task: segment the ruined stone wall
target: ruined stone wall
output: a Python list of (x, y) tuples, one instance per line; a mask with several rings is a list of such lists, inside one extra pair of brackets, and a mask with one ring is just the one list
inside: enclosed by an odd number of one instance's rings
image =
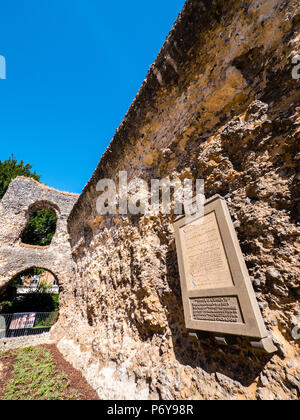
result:
[[(292, 78), (292, 57), (300, 52), (300, 6), (297, 0), (273, 0), (255, 1), (227, 0), (204, 1), (189, 0), (186, 5), (127, 115), (70, 215), (69, 224), (73, 259), (76, 265), (76, 276), (72, 291), (77, 310), (72, 314), (69, 310), (53, 330), (59, 348), (70, 361), (81, 370), (102, 398), (225, 399), (297, 399), (300, 395), (300, 364), (299, 341), (292, 339), (292, 331), (300, 314), (299, 251), (299, 168), (300, 81)], [(100, 217), (96, 211), (96, 182), (102, 178), (116, 178), (120, 170), (127, 171), (130, 179), (137, 176), (145, 179), (189, 176), (195, 179), (204, 178), (207, 199), (217, 193), (226, 197), (264, 319), (278, 349), (277, 354), (267, 356), (252, 351), (242, 338), (235, 346), (218, 347), (210, 335), (202, 334), (199, 341), (189, 337), (185, 328), (174, 237), (172, 217)]]
[(46, 344), (54, 344), (54, 341), (51, 339), (49, 331), (48, 333), (44, 333), (39, 335), (25, 336), (10, 338), (8, 338), (0, 339), (0, 352), (4, 352), (15, 349), (27, 347), (32, 346), (38, 346)]
[[(0, 290), (5, 288), (15, 276), (31, 268), (44, 268), (56, 277), (60, 286), (62, 310), (72, 311), (73, 288), (72, 283), (74, 276), (74, 263), (71, 256), (71, 251), (67, 226), (67, 219), (79, 195), (61, 192), (47, 187), (30, 178), (18, 177), (11, 182), (7, 191), (0, 203)], [(42, 247), (22, 244), (21, 237), (30, 216), (37, 210), (46, 208), (55, 212), (57, 219), (56, 231), (50, 246)]]

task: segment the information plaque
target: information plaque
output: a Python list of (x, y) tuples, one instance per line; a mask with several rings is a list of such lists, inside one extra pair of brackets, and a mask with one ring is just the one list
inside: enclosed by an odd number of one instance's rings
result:
[(206, 331), (214, 333), (217, 339), (226, 343), (226, 335), (237, 335), (252, 338), (251, 344), (271, 354), (277, 350), (267, 332), (256, 298), (233, 224), (225, 200), (218, 195), (206, 201), (203, 215), (184, 216), (177, 219), (174, 226), (184, 310), (186, 326), (189, 330), (197, 331)]

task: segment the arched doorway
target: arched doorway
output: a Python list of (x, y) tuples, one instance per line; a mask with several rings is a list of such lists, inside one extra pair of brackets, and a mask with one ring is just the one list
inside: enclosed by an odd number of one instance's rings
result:
[(59, 310), (59, 290), (58, 281), (55, 275), (50, 271), (43, 268), (32, 267), (17, 274), (8, 284), (4, 292), (0, 296), (0, 338), (42, 334), (49, 331), (56, 322), (58, 318)]

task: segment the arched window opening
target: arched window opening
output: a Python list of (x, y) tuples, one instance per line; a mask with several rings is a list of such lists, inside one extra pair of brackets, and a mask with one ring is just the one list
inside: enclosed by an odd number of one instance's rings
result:
[(49, 246), (51, 243), (54, 235), (56, 231), (57, 219), (55, 212), (51, 210), (47, 209), (41, 209), (34, 212), (30, 217), (21, 237), (21, 243), (36, 246)]

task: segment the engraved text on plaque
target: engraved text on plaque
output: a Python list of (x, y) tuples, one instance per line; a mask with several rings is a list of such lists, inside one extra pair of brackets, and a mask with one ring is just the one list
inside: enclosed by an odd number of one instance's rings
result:
[(216, 322), (239, 323), (243, 322), (237, 298), (235, 297), (214, 297), (196, 298), (191, 300), (193, 319), (201, 321)]
[(180, 234), (182, 246), (183, 256), (185, 263), (185, 273), (187, 282), (188, 290), (196, 290), (227, 287), (233, 286), (233, 282), (224, 248), (215, 214), (214, 211), (202, 217), (200, 225), (194, 224), (189, 226), (185, 226), (180, 229)]

